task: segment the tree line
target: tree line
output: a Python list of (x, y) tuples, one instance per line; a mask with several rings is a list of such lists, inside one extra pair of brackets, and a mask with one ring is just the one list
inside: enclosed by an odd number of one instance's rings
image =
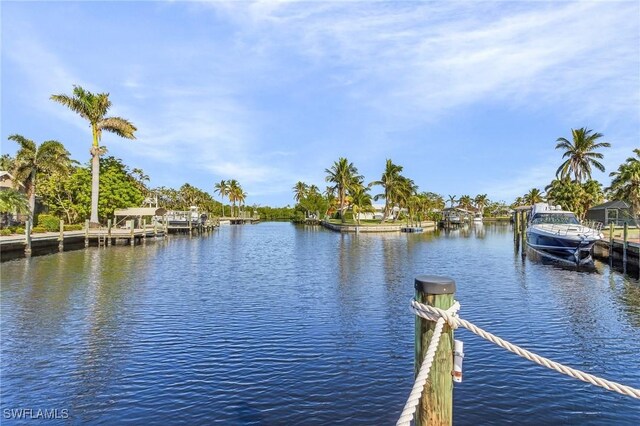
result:
[[(60, 94), (51, 96), (51, 100), (69, 108), (87, 121), (92, 130), (91, 161), (84, 165), (72, 159), (68, 151), (60, 141), (48, 140), (39, 144), (19, 134), (12, 134), (8, 139), (19, 145), (15, 157), (5, 154), (0, 157), (0, 170), (7, 171), (14, 176), (14, 188), (0, 192), (0, 213), (15, 212), (29, 215), (33, 221), (36, 210), (36, 196), (46, 212), (64, 220), (69, 224), (80, 223), (88, 219), (93, 223), (105, 222), (116, 209), (156, 204), (171, 210), (187, 210), (192, 206), (212, 215), (224, 215), (224, 206), (205, 191), (186, 183), (178, 189), (161, 187), (153, 188), (148, 187), (149, 177), (139, 168), (131, 168), (115, 157), (107, 155), (107, 148), (100, 145), (103, 132), (110, 132), (127, 139), (135, 139), (136, 126), (127, 119), (107, 115), (112, 104), (107, 93), (93, 93), (75, 85), (71, 95)], [(230, 214), (238, 214), (248, 196), (236, 179), (217, 183), (215, 189), (223, 198), (228, 196), (231, 203)]]

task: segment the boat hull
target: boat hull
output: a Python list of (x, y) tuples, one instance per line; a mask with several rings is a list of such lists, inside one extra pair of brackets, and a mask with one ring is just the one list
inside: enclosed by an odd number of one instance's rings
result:
[(555, 236), (529, 229), (527, 232), (527, 245), (542, 254), (552, 258), (583, 264), (592, 261), (592, 253), (593, 247), (599, 238), (574, 236)]

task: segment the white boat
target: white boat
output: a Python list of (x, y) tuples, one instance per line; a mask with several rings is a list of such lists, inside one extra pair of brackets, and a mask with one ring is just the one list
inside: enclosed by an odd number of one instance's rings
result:
[(473, 221), (476, 222), (481, 222), (483, 221), (483, 217), (481, 213), (475, 213)]
[(534, 205), (530, 214), (526, 233), (527, 245), (546, 257), (573, 262), (577, 264), (585, 264), (592, 261), (592, 252), (594, 244), (603, 237), (600, 224), (594, 228), (582, 225), (573, 212), (563, 210), (558, 206), (551, 206), (547, 204), (540, 203)]
[(230, 225), (231, 223), (231, 221), (229, 220), (220, 220), (219, 223), (220, 226), (226, 225)]

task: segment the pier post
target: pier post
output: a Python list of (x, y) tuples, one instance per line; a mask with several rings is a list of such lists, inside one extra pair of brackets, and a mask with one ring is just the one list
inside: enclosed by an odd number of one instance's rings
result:
[(32, 222), (30, 219), (25, 222), (25, 256), (28, 257), (31, 255), (32, 249), (31, 234), (32, 226)]
[(85, 239), (84, 244), (85, 242), (85, 247), (88, 247), (89, 245), (89, 232), (90, 222), (89, 220), (85, 220)]
[(147, 234), (146, 227), (146, 218), (141, 218), (142, 235), (143, 245), (146, 244), (146, 232)]
[(134, 220), (130, 220), (129, 222), (130, 226), (130, 245), (133, 246), (135, 245), (135, 222)]
[(626, 222), (624, 223), (623, 234), (623, 264), (627, 264), (628, 238), (628, 223)]
[(191, 212), (189, 212), (188, 215), (188, 224), (189, 234), (191, 237), (192, 233), (192, 227)]
[[(452, 424), (453, 409), (452, 402), (453, 382), (452, 378), (453, 364), (453, 330), (445, 323), (435, 357), (415, 415), (415, 426), (433, 425), (446, 426)], [(455, 281), (447, 277), (423, 275), (415, 278), (416, 300), (421, 303), (443, 309), (448, 309), (453, 305), (456, 286)], [(415, 375), (417, 375), (437, 323), (416, 316), (415, 331)]]
[(614, 234), (614, 223), (612, 222), (610, 223), (609, 238), (609, 257), (612, 258), (613, 254)]
[(112, 220), (110, 219), (108, 219), (107, 224), (107, 246), (111, 246), (112, 242), (111, 238), (112, 226)]
[(526, 237), (527, 217), (527, 213), (523, 211), (521, 214), (522, 214), (521, 221), (521, 239), (522, 255), (525, 256), (526, 252)]
[(59, 223), (59, 235), (58, 239), (59, 241), (58, 248), (61, 253), (64, 249), (64, 220), (60, 220)]

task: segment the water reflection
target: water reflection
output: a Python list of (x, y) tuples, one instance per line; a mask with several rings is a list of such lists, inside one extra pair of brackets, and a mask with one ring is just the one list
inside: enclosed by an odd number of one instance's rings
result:
[[(488, 223), (464, 229), (418, 234), (338, 234), (321, 228), (268, 223), (257, 226), (229, 226), (203, 238), (174, 237), (165, 244), (78, 251), (4, 263), (1, 270), (2, 408), (33, 406), (43, 401), (73, 410), (74, 422), (104, 424), (166, 422), (167, 413), (182, 413), (176, 423), (269, 424), (385, 424), (394, 422), (413, 381), (413, 317), (407, 310), (415, 276), (422, 273), (448, 275), (457, 281), (463, 317), (497, 334), (551, 358), (631, 385), (640, 386), (640, 369), (634, 368), (640, 348), (640, 287), (637, 281), (597, 261), (593, 270), (576, 270), (513, 255), (513, 235), (509, 225)], [(465, 340), (465, 383), (454, 391), (457, 424), (507, 423), (514, 422), (536, 424), (579, 423), (635, 424), (637, 406), (630, 401), (535, 366), (459, 329), (456, 335)]]

